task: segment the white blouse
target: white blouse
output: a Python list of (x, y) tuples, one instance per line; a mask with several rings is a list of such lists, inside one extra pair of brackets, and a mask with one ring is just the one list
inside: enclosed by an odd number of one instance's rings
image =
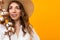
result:
[[(11, 40), (40, 40), (40, 39), (34, 30), (33, 28), (33, 30), (34, 34), (33, 32), (33, 36), (32, 38), (28, 32), (24, 35), (26, 36), (23, 36), (22, 25), (20, 27), (20, 31), (18, 37), (17, 37), (16, 33), (11, 36)], [(6, 30), (5, 26), (0, 24), (0, 40), (9, 40), (9, 39), (8, 35), (4, 35), (4, 33)]]

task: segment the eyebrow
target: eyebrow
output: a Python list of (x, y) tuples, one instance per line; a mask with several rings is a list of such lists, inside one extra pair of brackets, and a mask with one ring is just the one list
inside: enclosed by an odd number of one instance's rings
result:
[[(19, 7), (19, 5), (16, 6)], [(9, 7), (10, 7), (10, 6), (9, 5)]]

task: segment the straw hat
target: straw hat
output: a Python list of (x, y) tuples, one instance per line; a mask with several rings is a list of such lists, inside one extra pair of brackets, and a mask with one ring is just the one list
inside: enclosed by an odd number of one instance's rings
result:
[[(24, 8), (27, 13), (29, 17), (31, 16), (34, 9), (34, 8), (33, 4), (31, 0), (16, 0), (20, 2), (21, 2), (24, 7)], [(4, 8), (7, 9), (7, 7), (10, 1), (13, 1), (11, 0), (4, 0)]]

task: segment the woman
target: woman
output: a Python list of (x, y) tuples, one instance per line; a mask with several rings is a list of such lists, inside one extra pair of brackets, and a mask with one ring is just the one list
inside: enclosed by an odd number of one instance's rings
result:
[[(40, 40), (38, 36), (34, 30), (29, 23), (29, 17), (23, 6), (21, 2), (17, 1), (11, 1), (8, 6), (7, 12), (8, 11), (10, 15), (9, 17), (14, 24), (15, 26), (14, 25), (15, 30), (15, 34), (11, 35), (11, 40)], [(1, 38), (4, 40), (9, 40), (9, 37), (5, 35), (5, 37), (3, 34), (3, 37), (0, 37)], [(23, 1), (22, 0), (22, 2), (23, 2)]]

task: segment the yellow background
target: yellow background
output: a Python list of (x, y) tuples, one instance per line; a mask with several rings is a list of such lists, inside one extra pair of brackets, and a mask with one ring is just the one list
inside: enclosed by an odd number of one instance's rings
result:
[(60, 40), (60, 0), (32, 0), (32, 1), (34, 5), (34, 11), (31, 17), (30, 18), (30, 22), (33, 26), (35, 30), (39, 36), (41, 40)]

